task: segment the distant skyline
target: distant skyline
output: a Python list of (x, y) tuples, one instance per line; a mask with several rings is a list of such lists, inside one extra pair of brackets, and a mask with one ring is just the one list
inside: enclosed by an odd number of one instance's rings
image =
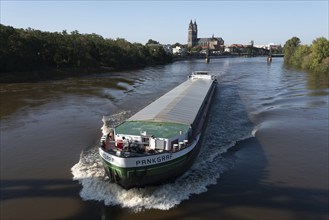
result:
[(260, 45), (272, 43), (284, 45), (287, 40), (295, 36), (300, 38), (302, 44), (311, 44), (317, 37), (328, 37), (329, 33), (328, 16), (329, 5), (328, 0), (318, 1), (182, 1), (63, 1), (30, 1), (0, 0), (0, 23), (18, 28), (29, 28), (52, 32), (61, 32), (65, 29), (68, 33), (76, 30), (83, 34), (95, 33), (106, 38), (123, 38), (132, 43), (136, 42), (145, 44), (150, 38), (164, 44), (173, 44), (177, 42), (187, 45), (187, 31), (190, 20), (198, 22), (198, 37), (223, 37), (226, 46), (234, 43), (243, 44), (248, 44), (253, 40), (255, 45)]

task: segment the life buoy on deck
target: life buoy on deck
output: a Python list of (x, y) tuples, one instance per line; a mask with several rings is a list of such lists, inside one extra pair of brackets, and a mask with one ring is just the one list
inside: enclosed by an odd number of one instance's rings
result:
[(123, 147), (123, 140), (119, 139), (116, 141), (116, 144), (117, 148), (122, 149)]

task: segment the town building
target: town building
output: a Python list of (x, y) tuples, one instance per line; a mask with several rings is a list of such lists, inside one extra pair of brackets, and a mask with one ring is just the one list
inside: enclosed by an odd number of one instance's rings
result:
[(180, 47), (181, 46), (177, 46), (172, 48), (172, 53), (175, 55), (182, 55), (186, 53), (186, 48)]
[(189, 24), (188, 31), (188, 47), (200, 46), (204, 49), (215, 50), (222, 50), (224, 47), (224, 40), (220, 37), (214, 37), (214, 35), (211, 36), (213, 37), (207, 38), (198, 38), (198, 29), (196, 21), (192, 22), (192, 19)]

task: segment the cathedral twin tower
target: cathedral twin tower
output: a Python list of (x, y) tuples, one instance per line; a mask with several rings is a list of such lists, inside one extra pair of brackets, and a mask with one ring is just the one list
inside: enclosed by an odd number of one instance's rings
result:
[(193, 24), (191, 19), (189, 26), (188, 31), (188, 47), (192, 47), (196, 45), (197, 45), (198, 40), (197, 37), (197, 31), (198, 33), (197, 24), (195, 20)]
[(222, 51), (224, 47), (224, 40), (220, 37), (214, 37), (214, 35), (211, 36), (213, 37), (205, 38), (198, 38), (198, 29), (196, 21), (192, 22), (192, 19), (189, 24), (188, 31), (188, 47), (201, 46), (202, 48), (203, 49), (220, 50)]

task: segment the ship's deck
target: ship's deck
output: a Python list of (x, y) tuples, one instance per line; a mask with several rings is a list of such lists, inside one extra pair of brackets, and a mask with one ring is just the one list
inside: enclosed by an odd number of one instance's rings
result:
[(191, 125), (192, 125), (211, 87), (213, 80), (209, 79), (189, 79), (156, 100), (134, 115), (125, 122), (117, 127), (116, 128), (116, 134), (123, 134), (140, 135), (140, 132), (146, 131), (148, 135), (152, 135), (156, 137), (168, 138), (174, 136), (179, 135), (180, 131), (186, 133)]
[(152, 135), (157, 138), (157, 137), (164, 138), (168, 138), (179, 135), (180, 131), (186, 134), (190, 126), (186, 125), (177, 123), (165, 122), (143, 121), (127, 121), (117, 127), (116, 129), (116, 133), (121, 134), (140, 135), (142, 131), (146, 131), (148, 135)]

